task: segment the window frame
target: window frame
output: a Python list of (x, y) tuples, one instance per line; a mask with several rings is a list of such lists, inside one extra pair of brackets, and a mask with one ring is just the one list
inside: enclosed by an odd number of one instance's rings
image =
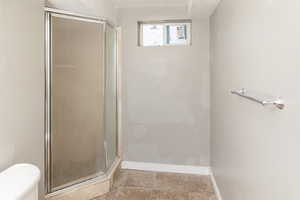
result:
[[(191, 46), (192, 44), (192, 20), (190, 19), (182, 19), (178, 20), (169, 20), (149, 21), (138, 21), (138, 45), (140, 47), (162, 47), (167, 46), (165, 47), (172, 46)], [(143, 25), (163, 25), (163, 44), (161, 45), (143, 45)], [(169, 25), (186, 25), (187, 27), (187, 42), (183, 44), (169, 44), (167, 41), (167, 35), (166, 27)]]

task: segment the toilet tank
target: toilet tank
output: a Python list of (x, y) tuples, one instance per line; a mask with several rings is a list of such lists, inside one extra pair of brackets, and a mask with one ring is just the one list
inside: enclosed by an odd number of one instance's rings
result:
[(0, 173), (0, 199), (3, 200), (38, 200), (38, 183), (40, 179), (40, 171), (36, 166), (29, 164), (17, 164), (7, 169)]

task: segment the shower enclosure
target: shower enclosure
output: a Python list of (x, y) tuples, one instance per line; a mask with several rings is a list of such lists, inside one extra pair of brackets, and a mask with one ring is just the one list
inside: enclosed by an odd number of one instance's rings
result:
[(82, 182), (98, 177), (104, 176), (118, 158), (117, 89), (117, 31), (111, 24), (106, 21), (97, 18), (77, 15), (70, 13), (56, 10), (46, 9), (46, 113), (46, 129), (45, 133), (46, 145), (46, 183), (47, 193), (51, 193)]

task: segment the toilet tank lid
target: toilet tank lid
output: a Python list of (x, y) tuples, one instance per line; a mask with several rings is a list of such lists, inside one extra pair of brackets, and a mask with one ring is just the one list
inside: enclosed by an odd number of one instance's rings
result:
[(40, 179), (40, 171), (36, 166), (29, 164), (17, 164), (0, 173), (0, 199), (11, 200), (17, 200), (21, 199), (27, 195), (27, 194), (33, 190), (33, 189), (38, 183)]

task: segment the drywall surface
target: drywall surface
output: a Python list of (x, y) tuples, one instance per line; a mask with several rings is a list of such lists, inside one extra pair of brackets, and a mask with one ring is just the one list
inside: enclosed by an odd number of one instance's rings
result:
[[(299, 41), (300, 27), (299, 19), (300, 2), (293, 0), (280, 1), (272, 0), (253, 0), (249, 1), (231, 0), (222, 0), (211, 20), (211, 62), (212, 66), (211, 75), (212, 93), (211, 97), (212, 101), (211, 128), (212, 135), (211, 142), (212, 166), (224, 200), (300, 200), (299, 183), (299, 175), (300, 130), (299, 115), (300, 109), (299, 78), (300, 70)], [(281, 111), (273, 107), (263, 107), (258, 104), (230, 94), (230, 90), (242, 87), (266, 95), (282, 96), (287, 105), (285, 109)]]
[(113, 22), (115, 22), (116, 18), (116, 10), (114, 9), (113, 2), (110, 0), (84, 0), (86, 1), (78, 0), (46, 0), (46, 6), (52, 8), (64, 10), (80, 14), (95, 16), (105, 18)]
[(208, 166), (209, 162), (209, 77), (209, 24), (208, 20), (194, 20), (192, 26), (192, 46), (154, 47), (137, 47), (137, 21), (178, 19), (188, 19), (185, 9), (177, 8), (140, 8), (136, 9), (132, 8), (130, 9), (120, 9), (119, 18), (120, 25), (122, 26), (122, 47), (123, 53), (122, 57), (123, 103), (123, 142), (124, 160), (142, 162), (147, 162), (169, 164)]
[[(1, 94), (0, 105), (0, 171), (16, 163), (31, 163), (37, 165), (40, 169), (43, 177), (44, 133), (44, 104), (44, 52), (43, 43), (44, 17), (43, 12), (44, 2), (40, 0), (29, 0), (25, 1), (13, 0), (0, 0), (0, 88)], [(40, 196), (42, 199), (43, 193), (43, 178), (40, 183)]]

